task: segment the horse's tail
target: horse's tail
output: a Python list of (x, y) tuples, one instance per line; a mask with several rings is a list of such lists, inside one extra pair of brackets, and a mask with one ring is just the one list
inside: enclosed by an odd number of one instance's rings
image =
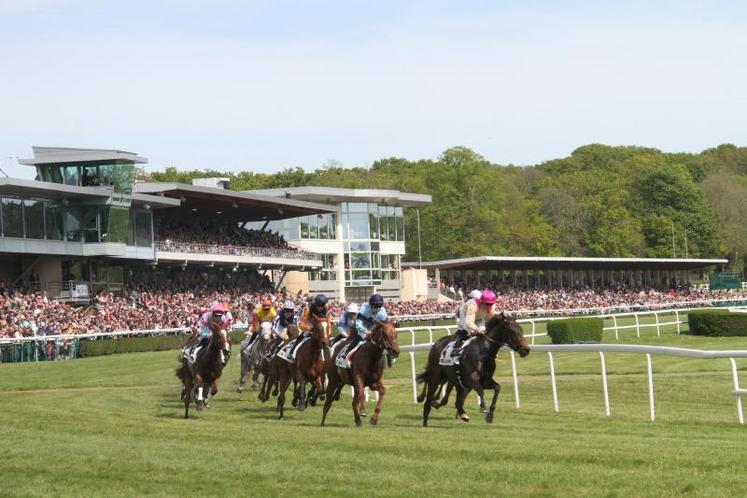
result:
[(416, 376), (416, 380), (417, 384), (424, 383), (428, 374), (427, 368), (426, 370)]

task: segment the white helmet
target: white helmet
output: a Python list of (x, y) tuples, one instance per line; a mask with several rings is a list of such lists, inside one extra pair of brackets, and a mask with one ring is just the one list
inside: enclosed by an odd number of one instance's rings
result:
[(470, 292), (468, 296), (470, 297), (468, 298), (479, 298), (481, 295), (481, 291), (480, 291), (476, 289)]
[(350, 313), (359, 313), (359, 306), (355, 303), (350, 303), (347, 307), (347, 311)]
[(295, 310), (295, 306), (293, 302), (291, 300), (287, 300), (284, 302), (283, 309), (288, 310)]

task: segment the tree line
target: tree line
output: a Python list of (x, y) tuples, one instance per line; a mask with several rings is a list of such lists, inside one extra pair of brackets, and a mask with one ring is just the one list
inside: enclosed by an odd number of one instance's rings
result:
[[(216, 169), (181, 171), (174, 167), (141, 176), (141, 180), (191, 183), (193, 178), (211, 176), (229, 177), (231, 190), (248, 190), (312, 185), (333, 187), (390, 189), (432, 195), (432, 203), (420, 209), (422, 260), (491, 255), (622, 257), (728, 257), (732, 271), (744, 271), (747, 246), (747, 148), (726, 144), (697, 153), (666, 153), (654, 148), (592, 144), (579, 147), (568, 156), (529, 166), (495, 165), (467, 147), (457, 146), (444, 151), (437, 159), (409, 160), (397, 157), (377, 160), (369, 167), (346, 167), (333, 161), (309, 173), (297, 166), (273, 174), (221, 171)], [(405, 209), (407, 261), (418, 259), (414, 209)]]

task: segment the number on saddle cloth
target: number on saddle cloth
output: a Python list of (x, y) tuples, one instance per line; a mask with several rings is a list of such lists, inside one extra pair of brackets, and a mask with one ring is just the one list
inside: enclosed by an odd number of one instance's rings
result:
[(350, 349), (352, 342), (346, 342), (335, 355), (335, 366), (342, 368), (349, 368), (349, 366), (346, 359)]
[(444, 366), (451, 366), (458, 365), (462, 355), (467, 345), (474, 341), (475, 337), (474, 335), (463, 342), (460, 347), (456, 356), (452, 356), (452, 353), (456, 339), (451, 340), (443, 350), (439, 358), (439, 365)]

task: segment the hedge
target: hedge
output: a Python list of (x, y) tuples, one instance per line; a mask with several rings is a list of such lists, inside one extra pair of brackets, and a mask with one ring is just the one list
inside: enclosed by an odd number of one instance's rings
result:
[(694, 335), (711, 336), (717, 337), (722, 336), (747, 336), (747, 313), (733, 313), (726, 310), (709, 310), (705, 311), (692, 311), (688, 313), (689, 333)]
[(601, 318), (572, 318), (548, 322), (547, 327), (547, 331), (552, 340), (552, 344), (566, 344), (588, 342), (600, 342), (602, 338), (604, 320)]
[[(184, 346), (188, 340), (189, 336), (181, 335), (167, 335), (163, 336), (145, 336), (125, 337), (117, 339), (81, 340), (80, 345), (80, 357), (91, 357), (113, 354), (137, 352), (161, 351), (178, 349)], [(233, 330), (230, 335), (232, 344), (237, 344), (244, 338), (244, 330)]]

